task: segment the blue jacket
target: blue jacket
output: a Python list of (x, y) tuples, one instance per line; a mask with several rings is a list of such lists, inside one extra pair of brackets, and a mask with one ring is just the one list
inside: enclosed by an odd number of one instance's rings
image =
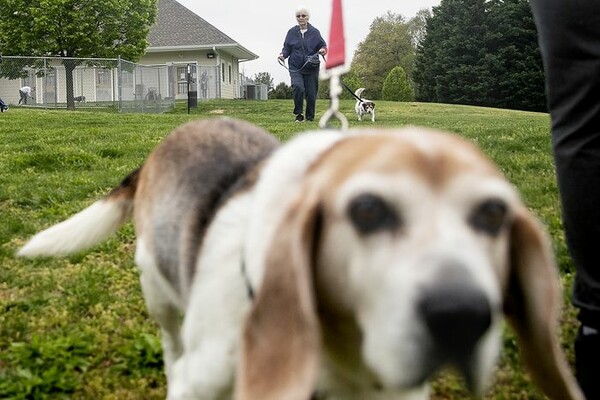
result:
[(322, 37), (318, 29), (308, 23), (308, 28), (303, 38), (300, 31), (300, 27), (297, 25), (291, 28), (287, 33), (281, 53), (285, 59), (289, 57), (288, 63), (290, 70), (300, 70), (300, 72), (309, 74), (318, 71), (318, 66), (312, 66), (306, 65), (306, 58), (317, 53), (322, 48), (326, 48), (326, 42)]

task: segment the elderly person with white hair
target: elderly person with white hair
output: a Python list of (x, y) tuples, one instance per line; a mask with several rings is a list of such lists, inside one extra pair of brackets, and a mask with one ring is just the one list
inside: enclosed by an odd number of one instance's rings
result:
[[(318, 89), (319, 61), (319, 55), (324, 56), (327, 52), (327, 46), (318, 29), (309, 23), (310, 13), (305, 7), (299, 7), (295, 14), (297, 25), (291, 28), (287, 33), (282, 50), (278, 58), (282, 62), (287, 58), (290, 73), (294, 103), (295, 122), (313, 121), (315, 117), (315, 108)], [(304, 99), (306, 99), (306, 119), (303, 114)]]

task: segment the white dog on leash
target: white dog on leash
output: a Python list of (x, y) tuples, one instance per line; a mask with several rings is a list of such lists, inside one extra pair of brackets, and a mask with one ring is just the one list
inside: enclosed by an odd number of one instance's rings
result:
[(363, 115), (371, 114), (371, 121), (375, 123), (375, 104), (372, 100), (364, 99), (361, 96), (365, 89), (366, 88), (359, 88), (354, 93), (357, 99), (355, 106), (355, 111), (358, 117), (358, 121), (362, 121)]

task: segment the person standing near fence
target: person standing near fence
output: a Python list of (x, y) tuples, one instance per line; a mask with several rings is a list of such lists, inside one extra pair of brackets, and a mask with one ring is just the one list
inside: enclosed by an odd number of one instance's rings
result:
[(531, 0), (531, 5), (538, 32), (538, 36), (546, 77), (547, 100), (552, 123), (552, 142), (567, 242), (575, 267), (575, 279), (573, 293), (573, 303), (579, 310), (580, 325), (575, 343), (575, 361), (576, 377), (587, 399), (600, 399), (600, 267), (600, 254), (597, 249), (600, 236), (600, 0)]
[(27, 104), (27, 99), (28, 97), (33, 99), (33, 93), (36, 89), (29, 87), (31, 86), (24, 86), (19, 89), (19, 93), (20, 97), (18, 104)]
[(208, 79), (207, 72), (205, 71), (203, 71), (201, 75), (200, 82), (201, 95), (203, 99), (206, 99), (207, 97), (207, 91)]
[(326, 42), (322, 37), (319, 30), (308, 23), (311, 13), (304, 7), (300, 7), (295, 13), (297, 24), (288, 31), (284, 41), (283, 49), (277, 58), (282, 62), (289, 57), (288, 63), (293, 93), (295, 121), (302, 123), (305, 119), (303, 113), (304, 100), (306, 97), (306, 121), (313, 121), (315, 116), (316, 100), (318, 89), (319, 61), (319, 55), (324, 56), (327, 52)]

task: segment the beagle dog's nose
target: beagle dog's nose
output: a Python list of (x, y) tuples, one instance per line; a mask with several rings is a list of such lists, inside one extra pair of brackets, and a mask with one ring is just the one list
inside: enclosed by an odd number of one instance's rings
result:
[(478, 341), (491, 325), (491, 307), (485, 293), (480, 289), (471, 285), (456, 283), (451, 284), (446, 283), (424, 288), (418, 305), (418, 309), (427, 327), (436, 348), (450, 358), (463, 357), (471, 352)]

